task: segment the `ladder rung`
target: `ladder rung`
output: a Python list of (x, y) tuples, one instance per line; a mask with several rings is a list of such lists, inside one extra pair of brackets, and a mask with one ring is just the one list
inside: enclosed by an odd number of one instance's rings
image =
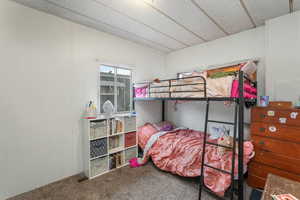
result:
[(226, 124), (230, 125), (234, 125), (234, 123), (230, 122), (219, 121), (213, 120), (207, 120), (208, 122), (217, 123)]
[(225, 148), (233, 150), (232, 149), (232, 147), (218, 144), (216, 143), (206, 142), (206, 144), (212, 145)]
[(221, 172), (224, 173), (232, 175), (231, 174), (231, 173), (227, 171), (220, 169), (214, 167), (206, 164), (203, 165), (206, 167), (208, 167)]

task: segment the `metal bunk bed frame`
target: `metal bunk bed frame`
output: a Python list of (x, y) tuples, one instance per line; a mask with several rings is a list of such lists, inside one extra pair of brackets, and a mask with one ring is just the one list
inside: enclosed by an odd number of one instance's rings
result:
[[(244, 75), (243, 71), (239, 71), (237, 75), (239, 83), (238, 97), (207, 97), (206, 89), (206, 81), (204, 77), (198, 76), (196, 77), (201, 77), (203, 79), (204, 89), (204, 97), (171, 97), (171, 92), (169, 92), (169, 97), (158, 98), (154, 97), (150, 97), (150, 87), (149, 88), (149, 97), (141, 98), (134, 98), (134, 101), (155, 101), (157, 100), (162, 102), (162, 120), (165, 120), (165, 101), (174, 101), (178, 100), (193, 101), (206, 101), (205, 123), (204, 138), (202, 154), (202, 161), (200, 181), (199, 196), (199, 200), (201, 200), (201, 195), (203, 189), (207, 192), (213, 196), (218, 199), (226, 199), (225, 197), (221, 197), (216, 194), (207, 188), (204, 184), (204, 176), (202, 176), (205, 167), (211, 168), (218, 171), (231, 175), (231, 180), (232, 180), (230, 189), (231, 193), (230, 199), (234, 199), (234, 193), (236, 193), (239, 200), (244, 200), (244, 176), (243, 159), (244, 151), (243, 147), (244, 135), (244, 105), (245, 101), (252, 101), (254, 100), (245, 99), (243, 93), (244, 95), (244, 80), (248, 80), (252, 83), (257, 84)], [(232, 157), (232, 168), (231, 172), (225, 171), (221, 169), (215, 168), (204, 163), (204, 159), (205, 149), (206, 145), (213, 145), (225, 148), (229, 148), (235, 153), (236, 146), (235, 143), (237, 142), (233, 142), (233, 147), (229, 147), (213, 143), (206, 142), (207, 130), (207, 125), (209, 122), (227, 124), (234, 126), (234, 141), (238, 140), (238, 179), (237, 190), (235, 189), (234, 176), (234, 170), (235, 156)], [(227, 122), (211, 120), (209, 118), (209, 103), (212, 101), (229, 101), (235, 103), (234, 122)], [(169, 81), (169, 86), (158, 86), (161, 87), (171, 87), (171, 80), (177, 80), (185, 78), (179, 78), (175, 79), (161, 80), (164, 81)], [(148, 81), (148, 83), (144, 82), (144, 84), (150, 84)], [(181, 91), (184, 92), (191, 92), (189, 91)], [(238, 138), (236, 139), (237, 134)]]

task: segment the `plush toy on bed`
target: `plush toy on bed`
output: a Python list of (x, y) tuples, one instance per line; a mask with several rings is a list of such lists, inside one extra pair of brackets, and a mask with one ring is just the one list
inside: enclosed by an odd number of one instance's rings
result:
[[(226, 146), (228, 147), (232, 147), (233, 145), (233, 137), (227, 135), (223, 135), (225, 136), (218, 138), (217, 143), (220, 145)], [(218, 146), (217, 151), (220, 156), (222, 156), (228, 151), (232, 151), (229, 148), (219, 147)]]
[[(229, 147), (233, 147), (233, 143), (234, 141), (233, 137), (229, 135), (230, 132), (231, 131), (224, 126), (222, 127), (213, 127), (214, 133), (215, 134), (210, 136), (214, 136), (210, 138), (213, 139), (217, 137), (217, 142), (220, 146), (221, 145)], [(222, 147), (217, 147), (217, 152), (219, 156), (223, 156), (227, 151), (231, 151), (231, 149)], [(238, 147), (236, 144), (236, 148)]]

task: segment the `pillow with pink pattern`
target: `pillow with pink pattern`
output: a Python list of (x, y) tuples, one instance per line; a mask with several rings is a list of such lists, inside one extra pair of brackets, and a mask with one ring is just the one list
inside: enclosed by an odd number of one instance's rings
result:
[(137, 130), (138, 138), (138, 143), (141, 148), (144, 148), (147, 142), (150, 138), (153, 135), (159, 131), (158, 129), (154, 127), (151, 123), (146, 123), (145, 125), (138, 127), (138, 132)]

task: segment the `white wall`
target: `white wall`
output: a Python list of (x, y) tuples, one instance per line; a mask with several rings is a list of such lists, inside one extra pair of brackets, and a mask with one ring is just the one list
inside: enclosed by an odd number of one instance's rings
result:
[(265, 44), (264, 26), (263, 26), (226, 37), (209, 42), (187, 48), (177, 51), (171, 53), (167, 55), (166, 63), (167, 65), (167, 74), (174, 76), (178, 72), (197, 70), (205, 69), (205, 67), (209, 65), (222, 64), (228, 62), (250, 58), (258, 57), (263, 59), (264, 55), (264, 42)]
[[(117, 37), (90, 29), (86, 27), (28, 8), (7, 0), (1, 0), (0, 7), (0, 59), (0, 181), (0, 200), (15, 195), (74, 174), (80, 173), (82, 169), (82, 150), (80, 126), (80, 120), (84, 104), (91, 99), (96, 100), (97, 88), (97, 68), (101, 61), (134, 66), (134, 80), (140, 80), (147, 79), (162, 75), (165, 63), (165, 55), (157, 51)], [(159, 119), (160, 114), (156, 116), (147, 114), (149, 118)], [(140, 113), (146, 113), (143, 109)]]
[[(259, 28), (243, 32), (227, 37), (210, 42), (198, 45), (178, 51), (168, 54), (166, 60), (166, 71), (169, 76), (175, 76), (177, 72), (191, 71), (205, 69), (205, 66), (226, 63), (239, 60), (253, 58), (260, 58), (259, 71), (260, 76), (264, 73), (265, 37), (264, 27), (259, 27)], [(177, 106), (178, 110), (174, 112), (174, 103), (168, 103), (168, 119), (175, 122), (178, 125), (185, 126), (199, 130), (203, 130), (204, 128), (205, 102), (189, 102)], [(222, 102), (212, 103), (210, 111), (210, 119), (233, 121), (233, 107), (225, 107)], [(259, 80), (260, 86), (260, 93), (264, 93), (264, 80), (262, 75)], [(249, 114), (247, 111), (245, 120), (249, 122)]]
[(300, 11), (294, 13), (277, 18), (271, 20), (267, 22), (266, 27), (266, 59), (267, 69), (266, 73), (267, 85), (268, 90), (266, 91), (268, 95), (272, 97), (272, 100), (287, 100), (295, 102), (295, 101), (299, 100), (300, 92), (299, 88), (300, 84)]

